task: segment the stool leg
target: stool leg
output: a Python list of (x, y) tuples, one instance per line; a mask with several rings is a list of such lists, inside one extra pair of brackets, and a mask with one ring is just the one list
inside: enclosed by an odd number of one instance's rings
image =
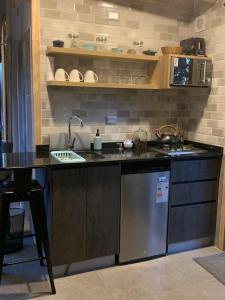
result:
[[(32, 205), (32, 200), (30, 204), (31, 212), (33, 221), (34, 231), (35, 233), (36, 245), (39, 259), (43, 257), (42, 244), (42, 235), (40, 223), (40, 218), (39, 220), (38, 215), (36, 211), (35, 212), (35, 207), (36, 206)], [(44, 266), (44, 260), (42, 259), (40, 259), (40, 265), (43, 266)]]
[(0, 284), (1, 282), (2, 276), (2, 272), (4, 256), (4, 246), (7, 229), (9, 213), (9, 202), (2, 199), (2, 197), (0, 194)]
[(56, 294), (56, 290), (55, 288), (53, 275), (51, 258), (49, 241), (48, 237), (48, 233), (46, 217), (44, 202), (42, 192), (37, 192), (34, 194), (36, 194), (31, 202), (31, 206), (33, 206), (32, 210), (35, 212), (35, 215), (38, 219), (38, 221), (41, 227), (41, 238), (43, 242), (45, 255), (46, 257), (47, 266), (52, 293), (52, 294)]

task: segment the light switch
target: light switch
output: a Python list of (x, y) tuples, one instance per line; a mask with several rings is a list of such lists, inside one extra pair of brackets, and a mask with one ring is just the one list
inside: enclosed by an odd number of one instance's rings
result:
[(108, 19), (110, 20), (114, 20), (118, 21), (120, 18), (120, 16), (118, 12), (109, 11), (108, 14)]
[(113, 125), (117, 124), (117, 116), (115, 115), (107, 115), (106, 118), (106, 124), (109, 125)]

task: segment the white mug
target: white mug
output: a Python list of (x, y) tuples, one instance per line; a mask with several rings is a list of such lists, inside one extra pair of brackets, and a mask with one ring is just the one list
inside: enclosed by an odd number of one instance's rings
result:
[(65, 81), (69, 80), (69, 74), (62, 68), (58, 68), (55, 73), (55, 80), (58, 81)]
[(84, 78), (83, 74), (76, 69), (73, 69), (70, 73), (69, 77), (69, 81), (72, 82), (80, 82), (84, 80)]
[(84, 78), (84, 82), (94, 83), (98, 81), (98, 77), (96, 73), (95, 73), (91, 70), (87, 70), (89, 71), (86, 71)]

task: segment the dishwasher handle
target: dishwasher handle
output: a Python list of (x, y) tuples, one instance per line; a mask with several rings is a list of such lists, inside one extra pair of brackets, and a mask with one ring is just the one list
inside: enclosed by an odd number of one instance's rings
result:
[(130, 168), (125, 168), (123, 169), (122, 167), (122, 174), (126, 175), (127, 174), (138, 174), (151, 173), (155, 173), (159, 172), (159, 173), (161, 172), (170, 171), (169, 168), (161, 167), (162, 168), (158, 167), (157, 168), (151, 167), (153, 168), (145, 167), (142, 168), (138, 167), (140, 168), (135, 168), (131, 166)]

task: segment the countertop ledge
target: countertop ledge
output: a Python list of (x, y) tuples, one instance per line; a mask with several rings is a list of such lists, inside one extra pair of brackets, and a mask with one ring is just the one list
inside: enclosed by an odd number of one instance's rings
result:
[[(153, 151), (150, 146), (148, 152), (144, 153), (136, 153), (131, 150), (124, 151), (122, 155), (108, 152), (107, 154), (101, 153), (101, 151), (95, 152), (104, 156), (103, 158), (93, 159), (88, 159), (84, 162), (74, 163), (62, 163), (53, 158), (50, 153), (46, 151), (40, 152), (32, 152), (10, 153), (5, 153), (1, 155), (0, 170), (7, 170), (21, 168), (40, 168), (44, 167), (53, 168), (66, 168), (88, 166), (100, 165), (119, 164), (130, 162), (146, 162), (162, 160), (171, 160), (169, 161), (178, 160), (185, 160), (214, 158), (218, 158), (222, 157), (223, 153), (223, 148), (221, 147), (208, 145), (204, 144), (196, 143), (194, 145), (206, 151), (203, 153), (199, 153), (187, 155), (175, 156), (173, 157)], [(79, 151), (77, 152), (82, 155)]]

